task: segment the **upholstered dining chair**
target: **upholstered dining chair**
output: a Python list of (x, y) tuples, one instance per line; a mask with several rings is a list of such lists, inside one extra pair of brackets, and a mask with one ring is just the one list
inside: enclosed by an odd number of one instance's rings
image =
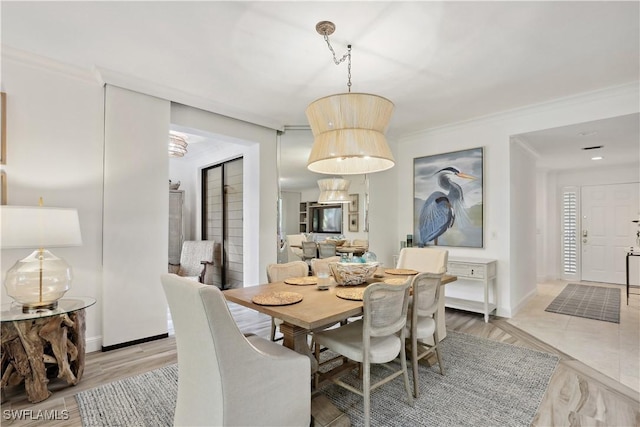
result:
[(178, 394), (173, 425), (180, 426), (240, 425), (308, 426), (310, 422), (310, 386), (309, 381), (310, 361), (308, 357), (254, 335), (246, 338), (239, 330), (229, 310), (222, 292), (217, 287), (209, 286), (171, 274), (163, 274), (161, 280), (174, 323), (178, 362)]
[[(268, 264), (266, 270), (268, 283), (270, 283), (283, 281), (288, 278), (308, 276), (309, 268), (307, 263), (303, 261), (293, 261), (288, 263), (276, 264)], [(271, 328), (270, 337), (271, 341), (275, 341), (276, 327), (283, 323), (282, 319), (272, 318), (271, 321)]]
[[(405, 332), (411, 347), (411, 360), (413, 375), (414, 397), (419, 398), (419, 388), (418, 361), (423, 358), (435, 352), (440, 370), (441, 376), (445, 373), (443, 361), (439, 347), (439, 339), (437, 327), (439, 301), (443, 293), (441, 287), (441, 280), (444, 273), (419, 273), (413, 277), (411, 284), (412, 290), (412, 300), (410, 305), (407, 323), (405, 327)], [(423, 340), (430, 339), (431, 345)]]
[[(448, 253), (447, 249), (431, 248), (414, 248), (403, 248), (400, 252), (397, 268), (410, 269), (420, 272), (441, 273), (445, 273), (447, 269)], [(446, 337), (445, 311), (445, 299), (443, 290), (443, 297), (439, 299), (437, 322), (436, 326), (438, 330), (439, 338), (442, 339)]]
[(326, 273), (331, 274), (329, 264), (333, 262), (340, 262), (341, 256), (333, 256), (326, 258), (315, 258), (310, 261), (311, 265), (311, 272), (313, 276), (318, 276), (319, 273)]
[(302, 242), (302, 260), (306, 262), (307, 262), (314, 258), (317, 258), (318, 254), (317, 255), (318, 247), (316, 242), (303, 241), (305, 242)]
[(320, 242), (317, 244), (318, 248), (318, 254), (319, 258), (326, 258), (336, 256), (336, 245), (335, 243), (325, 242)]
[[(370, 394), (372, 390), (398, 376), (403, 375), (409, 404), (413, 407), (413, 397), (410, 389), (407, 366), (405, 347), (407, 313), (410, 284), (410, 279), (404, 285), (392, 285), (384, 283), (373, 283), (365, 289), (363, 299), (363, 319), (336, 328), (313, 333), (316, 345), (321, 345), (345, 357), (361, 364), (363, 382), (361, 391), (338, 378), (331, 379), (334, 383), (362, 396), (364, 400), (364, 427), (370, 426)], [(396, 358), (400, 354), (401, 369), (393, 372), (386, 377), (371, 385), (370, 364), (386, 364)]]
[(198, 241), (184, 241), (182, 247), (180, 258), (180, 264), (176, 266), (177, 268), (176, 274), (180, 276), (189, 278), (209, 285), (213, 285), (214, 263), (214, 256), (215, 242), (212, 240), (202, 240)]

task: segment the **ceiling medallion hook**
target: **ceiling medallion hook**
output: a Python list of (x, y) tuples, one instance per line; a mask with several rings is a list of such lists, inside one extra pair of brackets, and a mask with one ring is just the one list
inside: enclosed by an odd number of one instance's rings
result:
[(335, 30), (335, 24), (329, 21), (321, 21), (316, 24), (316, 30), (320, 35), (324, 36), (328, 36), (333, 34)]

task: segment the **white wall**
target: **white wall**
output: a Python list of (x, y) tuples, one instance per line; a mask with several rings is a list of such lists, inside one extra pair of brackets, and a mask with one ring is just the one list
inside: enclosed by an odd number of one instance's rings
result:
[[(518, 296), (526, 294), (530, 283), (536, 277), (523, 279), (523, 275), (518, 271), (512, 272), (512, 258), (523, 256), (517, 248), (512, 248), (511, 243), (535, 236), (535, 220), (525, 227), (514, 231), (510, 224), (517, 212), (511, 212), (511, 184), (510, 137), (522, 133), (579, 123), (638, 112), (640, 103), (637, 83), (558, 100), (550, 103), (528, 107), (467, 122), (421, 132), (399, 139), (396, 170), (398, 174), (397, 189), (397, 206), (405, 208), (396, 209), (387, 203), (386, 211), (397, 210), (398, 218), (395, 236), (388, 244), (395, 244), (406, 232), (413, 220), (413, 159), (418, 157), (483, 146), (485, 150), (485, 192), (484, 196), (485, 244), (484, 249), (450, 248), (450, 255), (483, 257), (498, 259), (498, 315), (509, 317), (520, 304)], [(461, 293), (477, 299), (479, 288), (457, 282), (447, 286), (447, 294)], [(535, 240), (527, 243), (534, 246)], [(535, 177), (525, 179), (534, 181)], [(511, 237), (512, 232), (519, 233)]]
[(537, 232), (536, 216), (537, 212), (536, 203), (536, 182), (535, 157), (518, 142), (512, 140), (510, 147), (510, 243), (510, 282), (519, 285), (510, 287), (509, 298), (509, 307), (516, 308), (528, 298), (535, 295), (537, 286), (537, 255), (536, 250)]
[(104, 306), (103, 317), (103, 348), (167, 334), (167, 305), (160, 282), (160, 275), (167, 272), (168, 254), (168, 217), (169, 195), (167, 187), (168, 168), (167, 141), (169, 132), (170, 102), (165, 100), (112, 86), (107, 85), (105, 103), (105, 138), (103, 227), (104, 231), (103, 255), (104, 283), (102, 298)]
[[(7, 163), (4, 167), (8, 182), (8, 204), (36, 206), (39, 197), (43, 197), (46, 206), (78, 208), (83, 243), (81, 247), (52, 249), (53, 253), (65, 259), (73, 267), (74, 279), (66, 296), (86, 296), (95, 298), (98, 303), (86, 310), (87, 327), (86, 331), (88, 352), (100, 348), (102, 331), (102, 228), (103, 122), (103, 88), (88, 74), (37, 58), (13, 57), (3, 50), (2, 59), (2, 91), (7, 92)], [(3, 283), (7, 270), (18, 260), (28, 255), (31, 250), (1, 250), (1, 271)], [(2, 285), (1, 297), (4, 304), (11, 301)]]

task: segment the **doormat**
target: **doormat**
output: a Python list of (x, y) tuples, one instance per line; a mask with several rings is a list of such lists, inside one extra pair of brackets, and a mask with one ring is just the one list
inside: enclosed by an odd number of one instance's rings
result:
[(544, 311), (617, 323), (620, 323), (620, 288), (614, 288), (576, 284), (568, 284)]

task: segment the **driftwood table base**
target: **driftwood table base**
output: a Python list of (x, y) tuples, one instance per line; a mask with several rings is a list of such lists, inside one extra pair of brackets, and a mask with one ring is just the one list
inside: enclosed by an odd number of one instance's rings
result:
[(68, 385), (75, 385), (81, 378), (84, 370), (85, 352), (85, 310), (81, 309), (70, 313), (34, 319), (3, 322), (1, 326), (1, 385), (3, 396), (5, 388), (23, 383), (29, 401), (33, 403), (40, 402), (48, 398), (51, 394), (47, 387), (50, 378), (59, 378), (65, 380)]

